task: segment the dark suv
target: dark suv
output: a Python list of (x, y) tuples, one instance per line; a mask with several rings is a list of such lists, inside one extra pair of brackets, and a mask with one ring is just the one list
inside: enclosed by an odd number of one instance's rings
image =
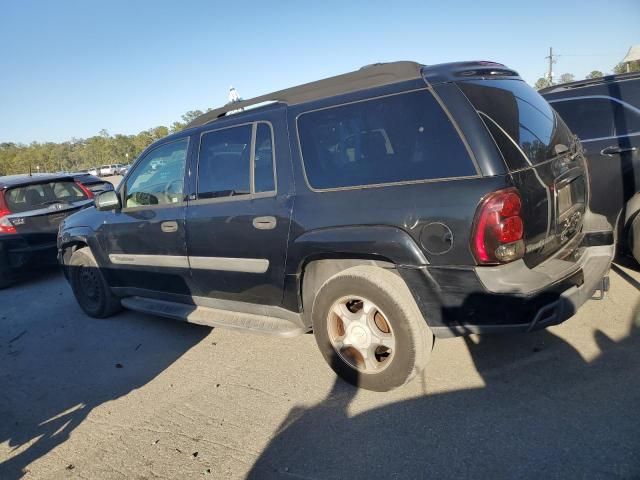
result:
[(313, 330), (321, 352), (338, 375), (367, 389), (386, 390), (402, 385), (423, 368), (436, 337), (495, 332), (524, 332), (563, 322), (599, 289), (604, 291), (613, 250), (611, 225), (589, 210), (587, 172), (579, 143), (542, 97), (524, 83), (513, 70), (489, 61), (425, 66), (410, 61), (371, 65), (350, 73), (232, 104), (206, 113), (181, 132), (158, 141), (143, 153), (115, 192), (105, 192), (96, 198), (96, 207), (70, 217), (61, 228), (58, 243), (61, 260), (79, 304), (89, 316), (106, 317), (121, 307), (201, 324), (289, 336)]
[(571, 129), (580, 139), (584, 148), (591, 178), (591, 191), (592, 199), (590, 207), (594, 212), (605, 215), (610, 223), (615, 226), (620, 246), (630, 251), (635, 251), (632, 225), (640, 210), (640, 197), (633, 199), (640, 189), (640, 73), (630, 73), (574, 82), (550, 87), (540, 91)]

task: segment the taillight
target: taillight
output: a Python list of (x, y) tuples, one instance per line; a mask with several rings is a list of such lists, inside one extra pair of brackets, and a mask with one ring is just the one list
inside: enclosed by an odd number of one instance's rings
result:
[(90, 199), (94, 198), (94, 195), (92, 191), (88, 189), (85, 185), (77, 181), (75, 183), (78, 185), (87, 196), (88, 199)]
[(474, 222), (474, 226), (471, 244), (472, 251), (476, 260), (480, 264), (490, 264), (505, 263), (521, 258), (525, 250), (523, 238), (524, 232), (524, 225), (521, 215), (521, 198), (515, 187), (494, 192), (484, 198), (477, 210)]
[(17, 233), (16, 228), (12, 223), (7, 216), (11, 213), (6, 203), (4, 196), (4, 191), (0, 191), (0, 234), (13, 234)]

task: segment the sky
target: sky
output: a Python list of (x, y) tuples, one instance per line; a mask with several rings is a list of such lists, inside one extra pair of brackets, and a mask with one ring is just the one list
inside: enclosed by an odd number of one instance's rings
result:
[(245, 98), (350, 71), (374, 62), (413, 60), (427, 64), (465, 60), (494, 60), (516, 69), (531, 85), (546, 72), (549, 46), (559, 55), (553, 74), (573, 73), (578, 80), (594, 69), (609, 73), (633, 44), (640, 44), (640, 0), (470, 1), (307, 1), (165, 1), (161, 0), (57, 1), (4, 1), (0, 10), (0, 142), (58, 142), (95, 135), (104, 128), (111, 134), (131, 134), (160, 125), (169, 126), (187, 111), (224, 105), (231, 85)]

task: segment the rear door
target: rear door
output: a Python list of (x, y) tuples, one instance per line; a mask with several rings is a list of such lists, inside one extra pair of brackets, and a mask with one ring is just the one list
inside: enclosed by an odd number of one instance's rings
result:
[(193, 171), (197, 171), (197, 180), (193, 186), (193, 197), (187, 209), (187, 228), (188, 250), (195, 295), (251, 303), (279, 305), (282, 298), (287, 240), (292, 206), (289, 147), (284, 119), (285, 108), (262, 113), (259, 120), (203, 132), (198, 141), (198, 153), (194, 157)]
[(70, 179), (36, 183), (9, 188), (4, 193), (5, 201), (10, 212), (9, 219), (15, 227), (18, 234), (32, 247), (44, 247), (56, 244), (56, 238), (59, 224), (64, 218), (87, 205), (91, 201), (79, 185)]
[(497, 80), (473, 80), (458, 82), (460, 88), (475, 108), (501, 151), (515, 186), (519, 189), (522, 198), (526, 253), (524, 259), (529, 266), (534, 266), (550, 256), (577, 235), (580, 231), (589, 196), (586, 164), (575, 137), (543, 97), (521, 80), (501, 79)]
[(604, 95), (585, 96), (551, 101), (552, 105), (582, 142), (588, 160), (591, 179), (591, 190), (592, 200), (590, 206), (594, 212), (605, 215), (611, 224), (615, 225), (619, 214), (626, 203), (640, 188), (640, 110), (620, 100)]
[[(189, 270), (186, 252), (185, 210), (186, 206), (184, 195), (185, 170), (189, 141), (188, 137), (175, 140), (156, 146), (142, 157), (119, 190), (123, 209), (104, 213), (105, 219), (97, 232), (97, 236), (110, 264), (107, 273), (111, 286), (129, 289), (128, 294), (146, 295), (150, 292), (172, 293), (189, 297), (190, 293), (188, 285)], [(154, 169), (151, 164), (163, 160), (161, 168)]]

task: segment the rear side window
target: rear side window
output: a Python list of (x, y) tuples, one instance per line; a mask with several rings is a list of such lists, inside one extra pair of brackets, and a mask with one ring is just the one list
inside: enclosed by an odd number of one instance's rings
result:
[[(458, 85), (481, 116), (501, 151), (510, 169), (518, 169), (556, 157), (555, 148), (556, 144), (563, 144), (569, 147), (573, 143), (570, 131), (543, 97), (521, 80), (502, 80), (483, 80), (458, 82)], [(516, 147), (517, 154), (512, 153), (516, 144), (524, 154), (525, 159)]]
[(640, 131), (640, 112), (611, 98), (599, 97), (597, 98), (579, 98), (555, 101), (551, 104), (575, 134), (580, 138), (584, 140), (624, 135)]
[(477, 172), (459, 135), (438, 103), (428, 91), (422, 90), (337, 106), (301, 114), (297, 123), (303, 160), (307, 179), (313, 189), (326, 189), (457, 177), (474, 176)]
[(65, 203), (71, 203), (79, 201), (86, 200), (87, 196), (79, 186), (73, 182), (54, 182), (16, 187), (8, 190), (5, 195), (5, 199), (8, 207), (11, 212), (17, 213), (44, 208), (54, 204)]

